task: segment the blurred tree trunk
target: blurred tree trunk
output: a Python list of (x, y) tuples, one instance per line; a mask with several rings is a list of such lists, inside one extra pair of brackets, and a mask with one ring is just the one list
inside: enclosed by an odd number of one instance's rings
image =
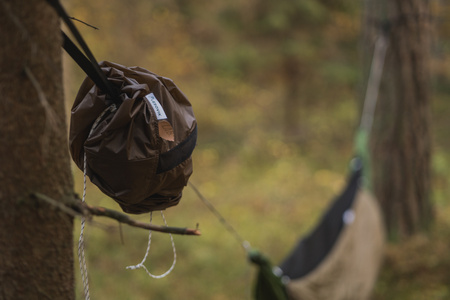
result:
[(2, 42), (0, 51), (0, 145), (0, 299), (74, 299), (73, 244), (72, 236), (73, 218), (33, 198), (32, 193), (37, 192), (45, 194), (57, 200), (74, 192), (67, 144), (62, 77), (60, 24), (55, 12), (44, 0), (1, 0), (0, 5), (0, 35)]
[[(372, 136), (372, 147), (374, 190), (381, 204), (389, 234), (393, 238), (405, 237), (428, 227), (433, 218), (430, 194), (430, 166), (431, 148), (430, 127), (429, 49), (430, 45), (430, 9), (428, 1), (418, 0), (400, 0), (384, 1), (370, 0), (364, 2), (364, 40), (363, 45), (366, 49), (366, 56), (371, 58), (373, 42), (383, 24), (387, 26), (390, 38)], [(370, 65), (367, 59), (366, 66)]]

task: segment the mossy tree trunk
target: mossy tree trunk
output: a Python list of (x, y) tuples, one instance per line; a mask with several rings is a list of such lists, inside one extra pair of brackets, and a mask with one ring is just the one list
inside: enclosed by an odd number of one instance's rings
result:
[(72, 236), (73, 218), (34, 198), (31, 194), (38, 192), (56, 199), (60, 199), (73, 193), (73, 185), (67, 143), (67, 133), (63, 95), (60, 24), (55, 11), (43, 0), (1, 0), (0, 5), (0, 35), (2, 42), (0, 49), (0, 237), (0, 299), (74, 299), (73, 242)]
[(400, 0), (384, 1), (368, 0), (364, 9), (364, 43), (367, 57), (372, 56), (368, 45), (373, 45), (373, 41), (381, 26), (386, 26), (389, 36), (389, 46), (387, 54), (372, 137), (372, 146), (374, 190), (381, 204), (389, 234), (393, 238), (406, 237), (428, 227), (433, 217), (430, 195), (431, 191), (430, 169), (431, 151), (430, 124), (429, 52), (430, 42), (430, 9), (428, 1), (418, 0)]

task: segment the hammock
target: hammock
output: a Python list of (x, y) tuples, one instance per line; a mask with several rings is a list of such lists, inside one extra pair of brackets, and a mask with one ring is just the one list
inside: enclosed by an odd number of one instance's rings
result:
[(259, 267), (254, 293), (255, 299), (264, 300), (300, 299), (304, 300), (333, 299), (353, 299), (357, 300), (368, 299), (377, 275), (382, 258), (384, 239), (384, 229), (380, 211), (376, 201), (370, 193), (361, 184), (361, 168), (352, 171), (347, 184), (342, 192), (330, 205), (315, 228), (307, 235), (299, 240), (297, 245), (278, 267), (272, 268), (269, 260), (257, 251), (250, 252), (250, 260)]
[(371, 291), (374, 285), (382, 259), (385, 234), (381, 213), (377, 202), (370, 191), (370, 163), (368, 145), (380, 80), (387, 46), (386, 38), (383, 33), (376, 42), (360, 127), (356, 135), (355, 145), (357, 156), (354, 160), (353, 166), (346, 186), (341, 193), (330, 205), (314, 229), (299, 241), (297, 245), (278, 267), (272, 267), (270, 260), (258, 251), (249, 251), (249, 259), (259, 267), (254, 290), (254, 299), (259, 300), (362, 300), (369, 299)]

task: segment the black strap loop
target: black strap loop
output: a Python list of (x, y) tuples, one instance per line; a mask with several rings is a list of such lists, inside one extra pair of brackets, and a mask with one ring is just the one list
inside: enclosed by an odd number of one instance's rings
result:
[(108, 87), (104, 85), (104, 83), (101, 76), (96, 72), (94, 67), (93, 67), (91, 62), (83, 54), (63, 31), (61, 31), (63, 38), (63, 47), (64, 49), (80, 67), (88, 76), (102, 91), (107, 91)]
[(86, 43), (58, 0), (47, 0), (50, 5), (53, 6), (59, 15), (63, 20), (87, 56), (82, 53), (64, 32), (62, 32), (64, 41), (63, 47), (68, 53), (94, 82), (100, 89), (109, 95), (114, 103), (120, 105), (120, 98), (117, 89), (110, 83), (105, 75), (100, 68), (98, 63)]

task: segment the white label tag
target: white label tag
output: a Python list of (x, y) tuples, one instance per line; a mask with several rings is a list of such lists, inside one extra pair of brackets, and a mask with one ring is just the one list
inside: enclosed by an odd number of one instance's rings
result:
[(174, 134), (173, 129), (171, 125), (167, 120), (167, 116), (161, 105), (153, 93), (151, 93), (145, 96), (145, 97), (153, 109), (154, 112), (158, 121), (158, 130), (160, 137), (166, 140), (170, 141), (174, 141)]
[(159, 120), (163, 120), (167, 119), (167, 117), (161, 105), (154, 95), (155, 94), (151, 93), (145, 96), (145, 97), (152, 107), (156, 115), (156, 118)]

